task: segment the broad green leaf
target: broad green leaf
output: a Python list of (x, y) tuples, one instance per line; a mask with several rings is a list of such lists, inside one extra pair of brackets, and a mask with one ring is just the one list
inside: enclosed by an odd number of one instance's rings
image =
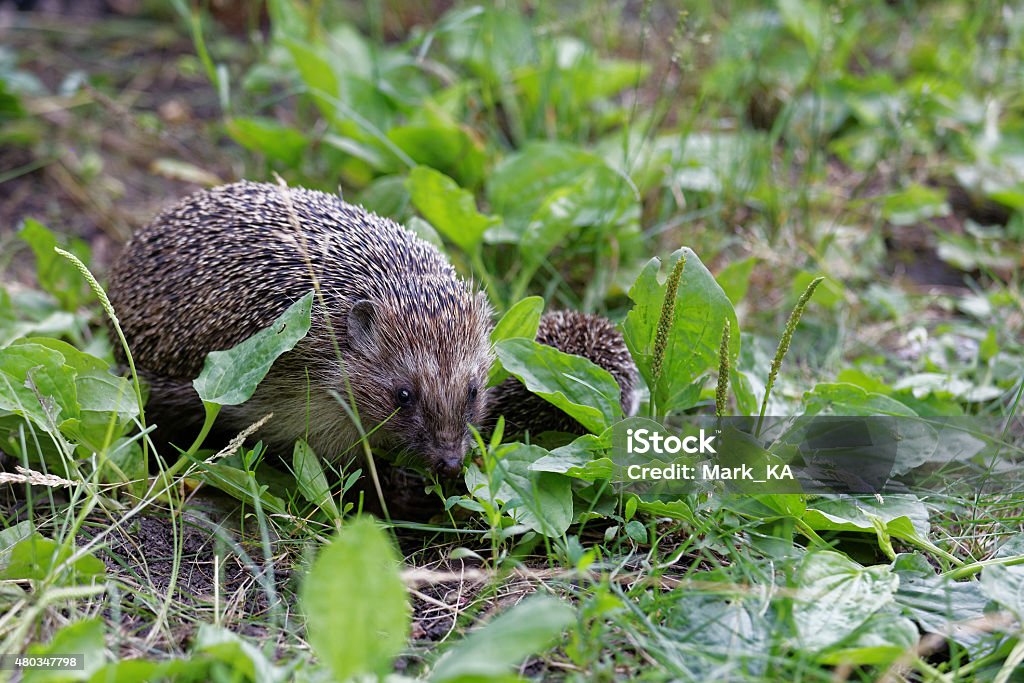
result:
[(913, 494), (887, 494), (882, 503), (872, 496), (855, 496), (845, 495), (809, 500), (803, 519), (811, 528), (820, 531), (858, 531), (875, 533), (876, 526), (871, 517), (879, 519), (884, 524), (886, 532), (892, 536), (906, 540), (915, 541), (926, 539), (929, 528), (928, 508)]
[[(725, 586), (737, 586), (737, 590), (720, 594), (681, 590), (673, 591), (677, 598), (663, 602), (667, 625), (677, 633), (685, 633), (686, 648), (693, 653), (687, 656), (686, 667), (691, 679), (697, 681), (726, 680), (766, 680), (764, 669), (770, 658), (769, 651), (778, 625), (771, 622), (771, 610), (764, 610), (765, 596), (763, 584), (752, 577), (721, 570), (701, 572), (701, 580)], [(761, 580), (770, 583), (771, 579), (766, 576)], [(739, 588), (749, 583), (749, 587)]]
[(631, 60), (600, 58), (593, 63), (583, 63), (581, 71), (586, 73), (584, 86), (579, 93), (580, 99), (591, 99), (609, 97), (628, 87), (639, 87), (651, 72), (651, 64)]
[(99, 668), (88, 680), (92, 683), (150, 683), (154, 681), (192, 681), (213, 680), (212, 668), (221, 668), (219, 661), (205, 654), (195, 653), (187, 659), (176, 659), (157, 661), (138, 659), (123, 659), (111, 662)]
[(76, 379), (77, 393), (82, 413), (91, 412), (104, 416), (115, 415), (122, 421), (131, 420), (139, 414), (139, 408), (132, 383), (125, 378), (114, 375), (105, 370), (100, 371), (91, 370), (81, 372)]
[(990, 326), (984, 339), (979, 346), (979, 354), (982, 361), (988, 362), (994, 358), (998, 353), (1000, 349), (998, 341), (998, 329), (994, 326)]
[(363, 79), (382, 78), (387, 73), (380, 70), (389, 68), (391, 53), (377, 45), (373, 45), (361, 30), (353, 24), (345, 22), (337, 24), (324, 33), (325, 52), (332, 63), (336, 73), (357, 76)]
[[(841, 384), (853, 384), (871, 393), (875, 393), (885, 395), (890, 395), (892, 391), (891, 387), (884, 381), (876, 376), (858, 368), (851, 367), (840, 370), (836, 377), (836, 383)], [(821, 386), (830, 386), (826, 384)]]
[[(31, 536), (20, 541), (11, 549), (7, 565), (0, 574), (0, 579), (15, 580), (44, 580), (51, 576), (58, 566), (70, 558), (76, 549), (73, 545), (57, 543), (34, 532)], [(63, 574), (59, 577), (57, 583), (63, 584), (83, 582), (75, 579), (87, 580), (104, 575), (106, 570), (103, 562), (90, 554), (86, 554), (67, 567), (63, 571), (71, 570), (71, 575)]]
[(667, 346), (661, 373), (656, 385), (652, 373), (655, 339), (668, 284), (658, 281), (662, 263), (658, 258), (650, 259), (628, 293), (634, 304), (622, 325), (625, 341), (645, 381), (654, 393), (659, 411), (665, 412), (685, 410), (695, 405), (707, 374), (718, 367), (718, 357), (725, 321), (731, 325), (730, 352), (734, 364), (740, 348), (740, 328), (732, 305), (725, 293), (694, 252), (685, 247), (674, 252), (665, 266), (666, 275), (681, 256), (685, 256), (686, 262), (676, 296), (674, 318), (668, 333)]
[(524, 383), (529, 390), (564, 411), (592, 432), (601, 433), (614, 422), (622, 418), (618, 385), (610, 374), (587, 359), (562, 352), (528, 339), (514, 338), (497, 342), (495, 351), (505, 369)]
[(490, 476), (486, 475), (474, 464), (470, 465), (465, 475), (466, 488), (476, 500), (489, 504), (498, 503), (519, 524), (550, 537), (561, 537), (573, 520), (573, 501), (571, 480), (562, 474), (533, 469), (533, 465), (547, 457), (548, 451), (538, 446), (515, 442), (501, 445), (495, 452), (497, 463)]
[(940, 259), (961, 270), (968, 272), (985, 268), (1000, 271), (1012, 271), (1019, 267), (1020, 259), (1019, 253), (1013, 252), (1012, 248), (1008, 249), (999, 241), (988, 239), (978, 239), (976, 235), (949, 233), (942, 231), (936, 235), (939, 243), (937, 251)]
[[(133, 386), (127, 379), (111, 374), (106, 363), (62, 341), (50, 338), (33, 337), (15, 341), (8, 349), (27, 349), (29, 353), (37, 353), (43, 348), (61, 355), (64, 364), (59, 376), (71, 386), (53, 387), (67, 394), (71, 388), (77, 407), (64, 405), (56, 419), (60, 432), (77, 446), (80, 454), (87, 456), (98, 453), (108, 456), (115, 462), (120, 473), (106, 467), (101, 470), (101, 476), (104, 481), (134, 480), (145, 476), (145, 464), (137, 447), (120, 448), (117, 443), (129, 429), (140, 412)], [(42, 427), (39, 414), (31, 418)], [(60, 408), (63, 398), (51, 405)], [(36, 373), (43, 372), (37, 368)]]
[(977, 455), (986, 447), (986, 441), (978, 438), (977, 426), (973, 422), (962, 420), (946, 420), (932, 419), (900, 420), (898, 424), (898, 443), (896, 461), (892, 470), (894, 475), (901, 475), (927, 463), (942, 465), (954, 462), (965, 462)]
[(764, 494), (751, 496), (752, 499), (765, 506), (772, 511), (772, 513), (788, 517), (799, 517), (805, 514), (807, 504), (805, 496), (801, 494), (785, 493), (780, 494)]
[(201, 375), (192, 384), (203, 401), (219, 405), (237, 405), (249, 399), (278, 357), (293, 348), (308, 333), (311, 322), (311, 310), (314, 292), (310, 292), (295, 302), (270, 326), (230, 349), (208, 353)]
[[(74, 311), (82, 301), (84, 288), (82, 277), (74, 265), (54, 251), (55, 247), (62, 246), (55, 235), (41, 223), (33, 219), (27, 218), (18, 233), (19, 237), (31, 247), (36, 259), (35, 275), (41, 287), (56, 298), (65, 310)], [(75, 241), (67, 248), (86, 263), (89, 259), (88, 247), (80, 241)]]
[(632, 520), (625, 525), (624, 530), (627, 536), (635, 542), (643, 544), (648, 542), (648, 536), (647, 529), (642, 522), (636, 520)]
[(105, 452), (114, 441), (125, 433), (140, 412), (134, 389), (127, 379), (112, 375), (105, 371), (90, 371), (78, 375), (75, 380), (80, 407), (79, 418), (62, 421), (61, 430), (67, 437), (86, 449), (95, 452)]
[(276, 667), (258, 647), (232, 631), (206, 623), (201, 623), (191, 650), (191, 655), (205, 654), (227, 665), (227, 669), (235, 676), (247, 680), (271, 683), (289, 680), (288, 672), (281, 668)]
[(881, 394), (870, 392), (854, 384), (842, 383), (820, 383), (803, 395), (804, 415), (828, 414), (854, 416), (888, 415), (893, 416), (918, 417), (915, 412), (898, 401)]
[(128, 421), (139, 415), (139, 408), (132, 384), (125, 378), (111, 374), (108, 363), (80, 350), (72, 345), (57, 339), (41, 337), (32, 337), (19, 340), (12, 344), (12, 348), (28, 345), (45, 347), (63, 355), (65, 365), (73, 369), (75, 373), (76, 395), (82, 412), (91, 412), (103, 415), (115, 414), (121, 421)]
[(10, 526), (4, 529), (0, 529), (0, 572), (9, 564), (11, 556), (11, 551), (19, 542), (32, 536), (34, 530), (34, 526), (31, 520), (27, 519), (16, 524)]
[[(519, 337), (534, 340), (536, 337), (544, 306), (544, 299), (538, 296), (531, 296), (521, 300), (508, 309), (496, 325), (489, 337), (493, 344), (506, 339)], [(496, 386), (509, 376), (502, 366), (500, 360), (496, 357), (489, 371), (488, 386)]]
[(661, 501), (645, 501), (639, 500), (637, 509), (656, 517), (666, 517), (681, 520), (692, 523), (697, 523), (697, 520), (690, 505), (686, 502), (682, 500), (671, 501), (667, 502)]
[(85, 313), (73, 314), (58, 308), (58, 304), (48, 295), (38, 290), (28, 289), (12, 292), (0, 288), (0, 348), (7, 346), (16, 340), (30, 336), (65, 337), (73, 339), (78, 343), (84, 343), (81, 339), (81, 331), (84, 326)]
[(47, 682), (73, 680), (86, 680), (104, 664), (106, 647), (104, 618), (100, 617), (79, 619), (63, 627), (45, 644), (37, 643), (30, 646), (25, 653), (29, 656), (53, 656), (58, 657), (73, 654), (83, 659), (82, 668), (64, 671), (39, 669), (24, 669), (22, 683)]
[(885, 566), (862, 567), (841, 553), (829, 551), (807, 553), (797, 573), (797, 587), (799, 594), (793, 605), (793, 617), (802, 646), (814, 653), (842, 642), (853, 634), (875, 613), (886, 605), (892, 604), (900, 579)]
[[(703, 132), (691, 131), (683, 141), (676, 140), (676, 149), (673, 153), (673, 172), (666, 183), (686, 190), (717, 195), (732, 188), (754, 182), (750, 170), (759, 157), (759, 141), (757, 137), (729, 132)], [(682, 150), (678, 149), (682, 141)]]
[(17, 93), (12, 91), (8, 86), (6, 79), (0, 78), (0, 122), (5, 122), (9, 120), (16, 119), (23, 117), (26, 113), (23, 105)]
[(405, 223), (405, 228), (420, 238), (443, 251), (445, 247), (442, 238), (433, 226), (427, 221), (417, 216), (411, 216)]
[(55, 338), (45, 337), (29, 337), (13, 341), (13, 346), (29, 344), (46, 347), (60, 353), (64, 358), (64, 363), (79, 373), (105, 371), (110, 366), (104, 361), (80, 350), (68, 343)]
[(502, 86), (517, 68), (536, 58), (535, 38), (525, 14), (517, 9), (486, 5), (487, 9), (479, 13), (457, 10), (450, 12), (442, 22), (446, 26), (444, 43), (452, 60), (466, 63), (476, 74), (493, 86)]
[(10, 346), (0, 350), (0, 410), (6, 410), (30, 420), (45, 431), (53, 431), (63, 420), (79, 418), (79, 409), (75, 381), (76, 371), (65, 363), (64, 356), (59, 352), (39, 344), (24, 343)]
[(915, 374), (904, 376), (893, 384), (893, 389), (897, 391), (908, 391), (917, 399), (923, 399), (931, 395), (942, 396), (946, 395), (970, 402), (981, 402), (990, 401), (1004, 394), (1005, 390), (993, 385), (978, 384), (961, 377), (954, 376), (949, 373), (929, 372), (924, 372)]
[(341, 118), (331, 98), (342, 98), (340, 82), (330, 63), (317, 48), (301, 41), (289, 38), (281, 41), (288, 48), (301, 79), (309, 90), (314, 100), (326, 119), (337, 124)]
[(518, 338), (535, 339), (544, 307), (543, 297), (531, 296), (521, 300), (508, 309), (492, 330), (490, 337), (491, 343), (496, 343), (505, 339)]
[(756, 376), (751, 372), (734, 369), (730, 374), (730, 388), (736, 400), (736, 411), (738, 415), (753, 415), (759, 410), (759, 397), (764, 395), (765, 385), (761, 378)]
[(1024, 185), (1018, 183), (1014, 185), (1015, 186), (996, 189), (986, 193), (988, 198), (1013, 209), (1019, 211), (1024, 208)]
[(454, 124), (437, 122), (431, 125), (410, 125), (393, 127), (386, 136), (418, 164), (432, 168), (454, 179), (459, 186), (472, 188), (478, 185), (483, 174), (486, 155), (482, 145), (463, 129)]
[(357, 153), (356, 158), (367, 161), (375, 170), (390, 172), (397, 170), (394, 163), (402, 154), (386, 137), (382, 131), (389, 129), (395, 113), (390, 100), (371, 79), (369, 58), (363, 58), (365, 44), (358, 32), (348, 30), (343, 40), (332, 41), (328, 47), (321, 42), (286, 38), (280, 41), (288, 50), (303, 82), (321, 113), (332, 125), (333, 133), (324, 137), (325, 143), (332, 139), (350, 140), (376, 157), (373, 161)]
[(520, 253), (525, 262), (535, 265), (543, 261), (553, 249), (564, 243), (580, 229), (600, 229), (608, 231), (623, 223), (628, 218), (636, 218), (639, 206), (632, 188), (624, 177), (605, 165), (585, 169), (574, 181), (556, 189), (546, 196), (527, 224), (519, 242)]
[(517, 520), (532, 529), (550, 537), (561, 537), (573, 521), (573, 499), (570, 479), (560, 474), (533, 470), (531, 466), (540, 459), (548, 455), (548, 451), (540, 447), (514, 443), (514, 448), (504, 454), (500, 462), (504, 470), (504, 481), (516, 493), (519, 502)]
[(987, 567), (982, 571), (980, 589), (983, 594), (1011, 612), (1019, 619), (1024, 620), (1024, 564), (1020, 563), (1018, 558), (1024, 554), (1024, 533), (1018, 533), (1001, 546), (993, 559), (1014, 558), (1018, 563), (1010, 565), (1001, 565), (997, 564)]
[(764, 522), (773, 522), (778, 520), (795, 519), (801, 518), (805, 512), (806, 506), (806, 496), (802, 494), (786, 493), (775, 493), (771, 494), (738, 495), (725, 497), (720, 503), (722, 507), (738, 512), (746, 516), (760, 519)]
[(521, 235), (530, 219), (552, 192), (561, 187), (573, 185), (586, 170), (605, 165), (600, 157), (575, 145), (559, 142), (531, 142), (518, 152), (502, 160), (488, 176), (487, 193), (493, 211), (502, 217), (516, 236)]
[(430, 231), (434, 233), (434, 239), (429, 238), (413, 228), (409, 219), (413, 217), (410, 205), (410, 198), (404, 175), (390, 175), (378, 178), (371, 183), (358, 194), (355, 203), (380, 216), (386, 216), (405, 226), (422, 238), (436, 245), (440, 245), (441, 241), (434, 228), (430, 225)]
[(605, 455), (611, 447), (612, 428), (608, 428), (601, 436), (590, 434), (582, 435), (569, 444), (552, 450), (548, 454), (531, 464), (530, 470), (558, 473), (587, 481), (594, 481), (598, 479), (610, 479), (614, 473), (614, 462)]
[[(348, 134), (342, 135), (330, 133), (324, 136), (322, 140), (325, 146), (324, 155), (332, 159), (339, 172), (352, 177), (361, 185), (368, 183), (375, 173), (393, 174), (403, 170), (403, 166), (390, 149), (383, 149), (369, 136), (360, 133), (357, 126), (353, 124), (346, 124), (344, 128)], [(336, 156), (330, 153), (335, 149), (343, 155), (339, 160)], [(381, 213), (380, 215), (397, 218), (388, 213)], [(400, 181), (404, 184), (404, 176)]]
[[(820, 306), (832, 310), (845, 302), (843, 286), (834, 277), (826, 277), (815, 290), (813, 300), (816, 306)], [(790, 283), (790, 293), (791, 301), (794, 305), (810, 284), (818, 275), (812, 272), (800, 271), (793, 276)]]
[(553, 644), (576, 619), (575, 610), (567, 603), (549, 596), (533, 596), (494, 618), (491, 622), (469, 634), (466, 638), (447, 651), (437, 663), (428, 679), (434, 683), (462, 680), (484, 680), (509, 674), (515, 666), (531, 655), (538, 654)]
[[(581, 40), (573, 37), (561, 36), (554, 40), (544, 62), (537, 64), (526, 65), (517, 70), (516, 84), (531, 107), (568, 113), (582, 111), (594, 100), (608, 97), (629, 86), (639, 86), (650, 72), (650, 65), (633, 61), (600, 58)], [(568, 126), (570, 131), (580, 122), (576, 120), (557, 121), (558, 126)]]
[(340, 519), (340, 512), (332, 495), (331, 490), (318, 457), (304, 440), (300, 439), (295, 444), (293, 455), (293, 466), (296, 480), (300, 492), (306, 500), (316, 505), (333, 519)]
[(449, 177), (426, 166), (418, 166), (410, 172), (407, 186), (413, 203), (421, 214), (443, 235), (466, 252), (473, 252), (483, 239), (483, 234), (497, 220), (478, 212), (473, 195), (460, 187)]
[[(147, 479), (149, 472), (147, 459), (143, 456), (142, 447), (138, 439), (126, 435), (112, 442), (106, 454), (110, 461), (118, 470), (119, 481), (131, 482), (129, 490), (141, 497), (144, 493), (147, 486)], [(105, 480), (111, 481), (115, 480), (115, 475), (104, 468), (101, 472)]]
[(410, 612), (405, 587), (399, 574), (400, 558), (385, 534), (371, 518), (363, 517), (349, 522), (333, 540), (320, 551), (302, 586), (301, 606), (305, 614), (308, 638), (319, 659), (326, 664), (339, 682), (365, 674), (382, 675), (389, 670), (393, 659), (404, 647), (410, 628)]
[(852, 634), (842, 642), (828, 649), (817, 658), (820, 663), (831, 665), (861, 665), (884, 666), (889, 665), (914, 647), (919, 639), (918, 629), (912, 620), (890, 611), (880, 611), (873, 614)]
[(905, 615), (919, 624), (922, 631), (947, 634), (953, 640), (967, 648), (977, 644), (986, 636), (984, 630), (971, 627), (971, 623), (978, 623), (984, 618), (988, 599), (983, 593), (980, 583), (975, 581), (956, 581), (949, 577), (936, 574), (936, 570), (922, 554), (899, 554), (891, 565), (901, 579), (895, 598), (896, 603)]
[(267, 11), (270, 17), (274, 38), (278, 40), (290, 39), (300, 41), (306, 38), (310, 29), (308, 9), (305, 5), (297, 0), (267, 0)]
[(289, 166), (295, 166), (300, 162), (302, 155), (308, 144), (306, 136), (293, 128), (283, 125), (272, 119), (260, 117), (245, 118), (238, 117), (228, 119), (225, 125), (228, 132), (235, 141), (246, 148), (263, 154), (269, 159), (280, 161)]

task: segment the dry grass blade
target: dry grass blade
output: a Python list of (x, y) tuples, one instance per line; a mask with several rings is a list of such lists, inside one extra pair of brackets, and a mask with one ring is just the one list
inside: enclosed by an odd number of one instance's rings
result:
[(18, 466), (15, 466), (17, 474), (0, 472), (0, 484), (12, 483), (16, 484), (20, 483), (25, 484), (43, 486), (54, 488), (64, 488), (81, 485), (84, 482), (78, 482), (64, 479), (55, 475), (41, 473)]

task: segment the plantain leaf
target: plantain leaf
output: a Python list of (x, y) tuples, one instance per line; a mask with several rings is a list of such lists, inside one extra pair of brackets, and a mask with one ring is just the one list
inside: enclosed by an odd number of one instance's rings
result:
[(431, 168), (424, 166), (418, 166), (410, 172), (407, 186), (413, 203), (419, 211), (439, 232), (464, 251), (471, 252), (480, 244), (487, 229), (498, 221), (494, 218), (481, 214), (477, 209), (473, 195), (460, 187), (449, 177)]
[(659, 258), (650, 259), (628, 293), (634, 304), (623, 324), (623, 332), (626, 343), (642, 375), (654, 394), (660, 412), (681, 411), (695, 406), (708, 373), (719, 366), (718, 356), (725, 320), (731, 325), (730, 354), (734, 367), (740, 348), (739, 327), (735, 312), (729, 298), (693, 251), (684, 247), (673, 253), (664, 265), (668, 273), (680, 257), (685, 255), (686, 263), (676, 295), (674, 316), (669, 330), (662, 370), (656, 383), (652, 374), (655, 340), (668, 285), (660, 282), (658, 277), (662, 264)]
[[(521, 300), (507, 310), (490, 335), (491, 342), (496, 343), (505, 339), (520, 337), (532, 340), (536, 338), (537, 333), (544, 306), (544, 299), (538, 296), (531, 296)], [(496, 386), (509, 376), (508, 372), (504, 370), (499, 359), (495, 358), (490, 370), (488, 380), (488, 386)]]
[(575, 621), (575, 610), (568, 604), (550, 596), (536, 596), (527, 599), (468, 636), (439, 660), (428, 680), (438, 683), (446, 681), (493, 680), (509, 674), (511, 669), (527, 657), (545, 649), (567, 628)]
[(249, 399), (278, 357), (293, 348), (308, 333), (311, 323), (311, 310), (314, 291), (310, 292), (295, 302), (270, 326), (230, 349), (208, 353), (202, 373), (192, 383), (203, 402), (221, 405), (237, 405)]
[(348, 523), (331, 543), (321, 550), (302, 587), (301, 605), (306, 616), (308, 637), (317, 655), (330, 669), (337, 681), (346, 681), (360, 675), (375, 673), (381, 676), (391, 668), (392, 659), (403, 649), (410, 627), (410, 612), (405, 588), (399, 573), (400, 559), (389, 539), (371, 518), (363, 517)]
[(623, 418), (619, 398), (619, 386), (610, 374), (587, 359), (562, 352), (528, 339), (514, 338), (497, 342), (495, 351), (505, 369), (524, 383), (529, 390), (561, 409), (594, 433), (600, 434), (613, 423)]

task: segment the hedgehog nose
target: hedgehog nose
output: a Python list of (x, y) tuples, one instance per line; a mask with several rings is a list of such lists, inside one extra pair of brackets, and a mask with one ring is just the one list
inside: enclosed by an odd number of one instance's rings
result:
[(465, 455), (465, 449), (462, 443), (458, 444), (443, 446), (438, 449), (435, 468), (438, 474), (448, 478), (453, 478), (460, 474), (463, 466)]

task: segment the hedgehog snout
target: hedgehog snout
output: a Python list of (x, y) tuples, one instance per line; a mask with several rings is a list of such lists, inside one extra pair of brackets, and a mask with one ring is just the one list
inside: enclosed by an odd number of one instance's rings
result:
[(427, 453), (427, 459), (432, 469), (440, 476), (447, 478), (454, 478), (461, 473), (467, 449), (465, 440), (460, 438), (455, 440), (445, 439), (434, 444)]

